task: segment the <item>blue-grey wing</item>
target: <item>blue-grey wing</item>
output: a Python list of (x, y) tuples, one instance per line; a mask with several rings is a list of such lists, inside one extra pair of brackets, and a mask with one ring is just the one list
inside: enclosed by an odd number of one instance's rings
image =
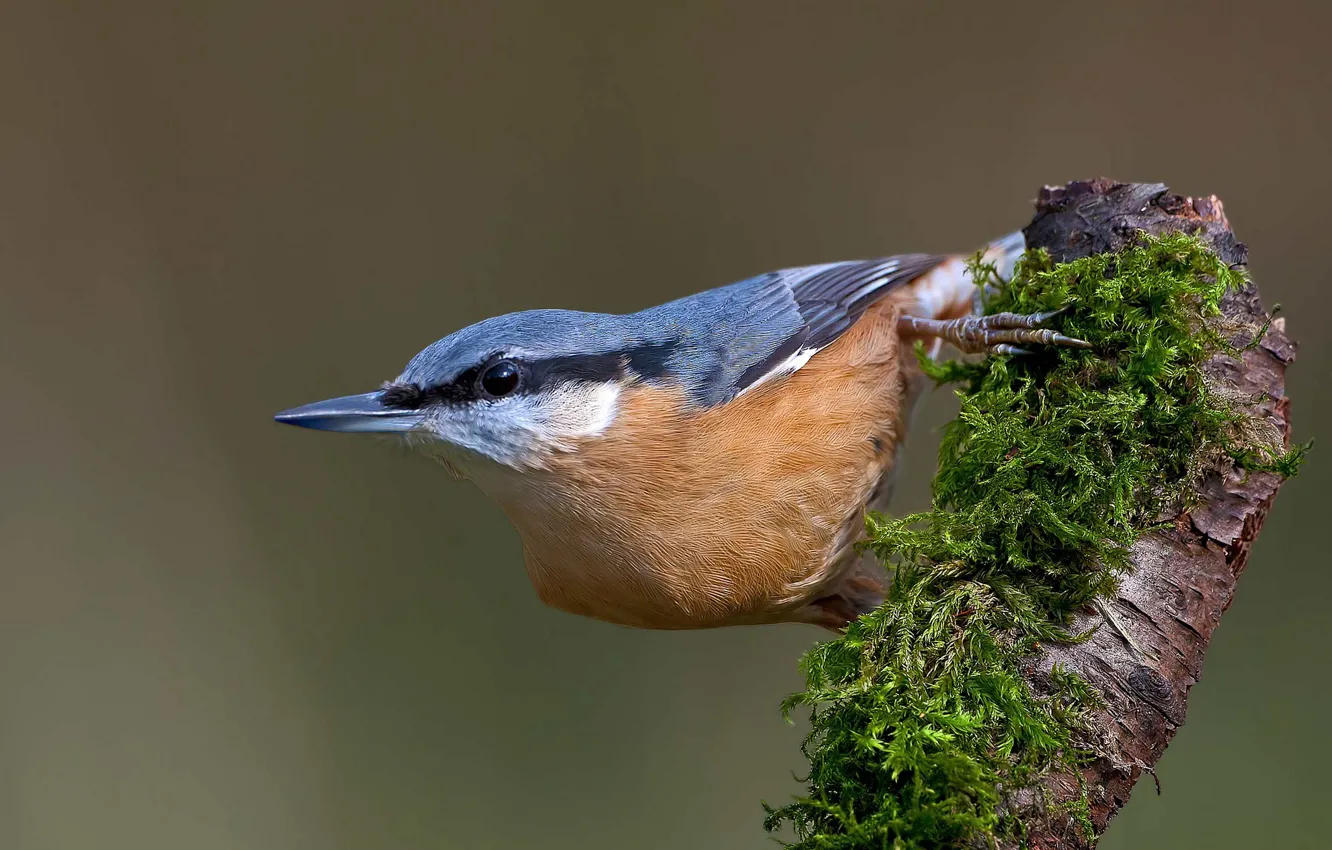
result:
[(827, 346), (858, 320), (867, 309), (897, 287), (916, 278), (940, 264), (945, 257), (926, 254), (905, 254), (875, 260), (856, 261), (784, 270), (774, 273), (790, 291), (809, 331), (806, 345), (816, 349)]
[[(635, 339), (655, 341), (656, 351), (669, 352), (663, 361), (665, 376), (681, 385), (696, 405), (707, 407), (722, 404), (763, 381), (794, 371), (856, 323), (867, 309), (897, 287), (916, 278), (938, 265), (945, 257), (922, 254), (905, 254), (884, 258), (783, 269), (674, 301), (629, 317)], [(626, 348), (629, 339), (618, 342)]]
[(714, 387), (713, 403), (728, 400), (762, 381), (794, 371), (856, 323), (870, 306), (882, 299), (895, 288), (922, 275), (943, 261), (940, 255), (906, 254), (872, 260), (845, 262), (786, 269), (760, 276), (737, 286), (735, 294), (742, 302), (732, 306), (737, 315), (734, 338), (726, 353), (721, 386)]

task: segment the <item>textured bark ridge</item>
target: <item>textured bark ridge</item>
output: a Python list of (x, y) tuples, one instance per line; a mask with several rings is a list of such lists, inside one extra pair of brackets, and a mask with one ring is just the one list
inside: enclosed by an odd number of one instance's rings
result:
[[(1095, 721), (1095, 738), (1087, 742), (1098, 758), (1079, 775), (1052, 775), (1038, 790), (1011, 794), (1004, 805), (1026, 823), (1028, 846), (1045, 850), (1092, 847), (1086, 824), (1064, 815), (1059, 803), (1078, 799), (1084, 787), (1089, 799), (1094, 832), (1099, 837), (1144, 772), (1150, 772), (1185, 717), (1188, 692), (1200, 676), (1210, 637), (1232, 599), (1237, 581), (1282, 480), (1277, 474), (1246, 473), (1227, 462), (1207, 474), (1191, 507), (1177, 511), (1169, 530), (1145, 534), (1132, 548), (1133, 572), (1125, 577), (1117, 597), (1075, 625), (1080, 629), (1098, 627), (1093, 637), (1080, 645), (1049, 647), (1025, 672), (1034, 688), (1044, 690), (1052, 664), (1059, 663), (1083, 676), (1102, 693), (1108, 706)], [(1190, 198), (1172, 194), (1162, 184), (1124, 184), (1102, 179), (1042, 190), (1037, 202), (1037, 215), (1024, 231), (1029, 246), (1047, 248), (1058, 262), (1122, 248), (1139, 229), (1155, 234), (1182, 230), (1200, 236), (1223, 260), (1237, 267), (1247, 262), (1247, 248), (1237, 240), (1216, 197)], [(1237, 356), (1216, 355), (1206, 368), (1218, 391), (1245, 401), (1255, 427), (1273, 443), (1289, 447), (1289, 403), (1284, 394), (1284, 372), (1294, 357), (1294, 347), (1277, 320), (1256, 345)], [(1233, 346), (1242, 347), (1258, 337), (1268, 317), (1253, 286), (1226, 295), (1221, 322)]]

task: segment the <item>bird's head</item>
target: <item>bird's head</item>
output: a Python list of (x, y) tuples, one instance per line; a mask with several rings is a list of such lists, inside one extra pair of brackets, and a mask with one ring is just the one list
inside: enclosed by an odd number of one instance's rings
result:
[(603, 433), (615, 420), (621, 391), (627, 383), (661, 378), (674, 348), (670, 343), (652, 340), (628, 317), (559, 310), (534, 310), (491, 318), (446, 336), (415, 355), (401, 374), (376, 391), (331, 399), (284, 411), (276, 415), (276, 421), (317, 430), (398, 434), (423, 445), (464, 476), (492, 463), (518, 471), (543, 468), (553, 453), (574, 449), (580, 440)]

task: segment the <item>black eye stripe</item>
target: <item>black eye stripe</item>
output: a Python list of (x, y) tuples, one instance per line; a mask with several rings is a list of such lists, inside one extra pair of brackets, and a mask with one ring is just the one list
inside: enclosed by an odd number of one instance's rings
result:
[(462, 373), (453, 381), (426, 387), (411, 383), (393, 383), (386, 386), (380, 398), (380, 403), (387, 407), (401, 409), (414, 410), (434, 404), (461, 404), (479, 400), (479, 395), (476, 388), (476, 379), (479, 372), (479, 368), (472, 368)]
[[(379, 401), (386, 406), (402, 409), (416, 409), (434, 404), (465, 404), (539, 392), (562, 383), (577, 382), (602, 383), (622, 379), (630, 372), (644, 380), (658, 380), (669, 374), (670, 360), (677, 346), (673, 343), (639, 345), (619, 351), (561, 356), (528, 360), (500, 353), (459, 374), (451, 381), (429, 386), (407, 383), (387, 384)], [(483, 385), (485, 375), (501, 362), (513, 363), (517, 371), (517, 385), (507, 393), (492, 393)]]
[(425, 393), (418, 385), (409, 383), (389, 383), (384, 384), (379, 401), (383, 406), (398, 409), (413, 410), (423, 406)]
[(533, 389), (552, 386), (565, 382), (604, 382), (616, 380), (624, 375), (624, 356), (616, 353), (575, 355), (538, 360), (529, 363), (530, 385)]
[(669, 374), (670, 359), (678, 346), (674, 343), (644, 344), (612, 352), (563, 356), (533, 361), (529, 364), (531, 386), (535, 388), (564, 381), (607, 382), (623, 378), (629, 370), (642, 379), (657, 380)]

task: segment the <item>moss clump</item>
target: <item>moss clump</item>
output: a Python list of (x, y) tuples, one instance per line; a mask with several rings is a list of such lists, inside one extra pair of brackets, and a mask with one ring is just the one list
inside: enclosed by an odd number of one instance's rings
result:
[(1073, 615), (1113, 591), (1128, 562), (1128, 546), (1169, 500), (1180, 497), (1206, 457), (1220, 448), (1242, 463), (1293, 472), (1298, 455), (1238, 442), (1240, 414), (1210, 392), (1200, 367), (1224, 342), (1205, 320), (1218, 314), (1221, 296), (1242, 277), (1189, 235), (1145, 237), (1125, 251), (1054, 266), (1044, 252), (1029, 252), (1008, 285), (977, 265), (977, 276), (995, 285), (985, 311), (1033, 312), (1067, 308), (1057, 321), (1059, 331), (1094, 343), (1092, 351), (1050, 347), (1022, 357), (992, 357), (977, 363), (921, 361), (935, 381), (960, 384), (961, 412), (944, 434), (931, 511), (898, 519), (869, 517), (869, 545), (895, 576), (887, 602), (851, 625), (844, 637), (817, 645), (801, 661), (807, 687), (783, 706), (812, 708), (812, 729), (802, 748), (810, 761), (807, 796), (768, 812), (767, 829), (793, 826), (798, 850), (955, 847), (1021, 829), (996, 813), (1002, 791), (1026, 786), (1047, 771), (1072, 769), (1088, 757), (1077, 745), (1086, 716), (1099, 697), (1082, 679), (1064, 670), (1052, 670), (1050, 693), (1035, 694), (1024, 681), (1020, 664), (1044, 642), (1077, 640), (1067, 629)]

